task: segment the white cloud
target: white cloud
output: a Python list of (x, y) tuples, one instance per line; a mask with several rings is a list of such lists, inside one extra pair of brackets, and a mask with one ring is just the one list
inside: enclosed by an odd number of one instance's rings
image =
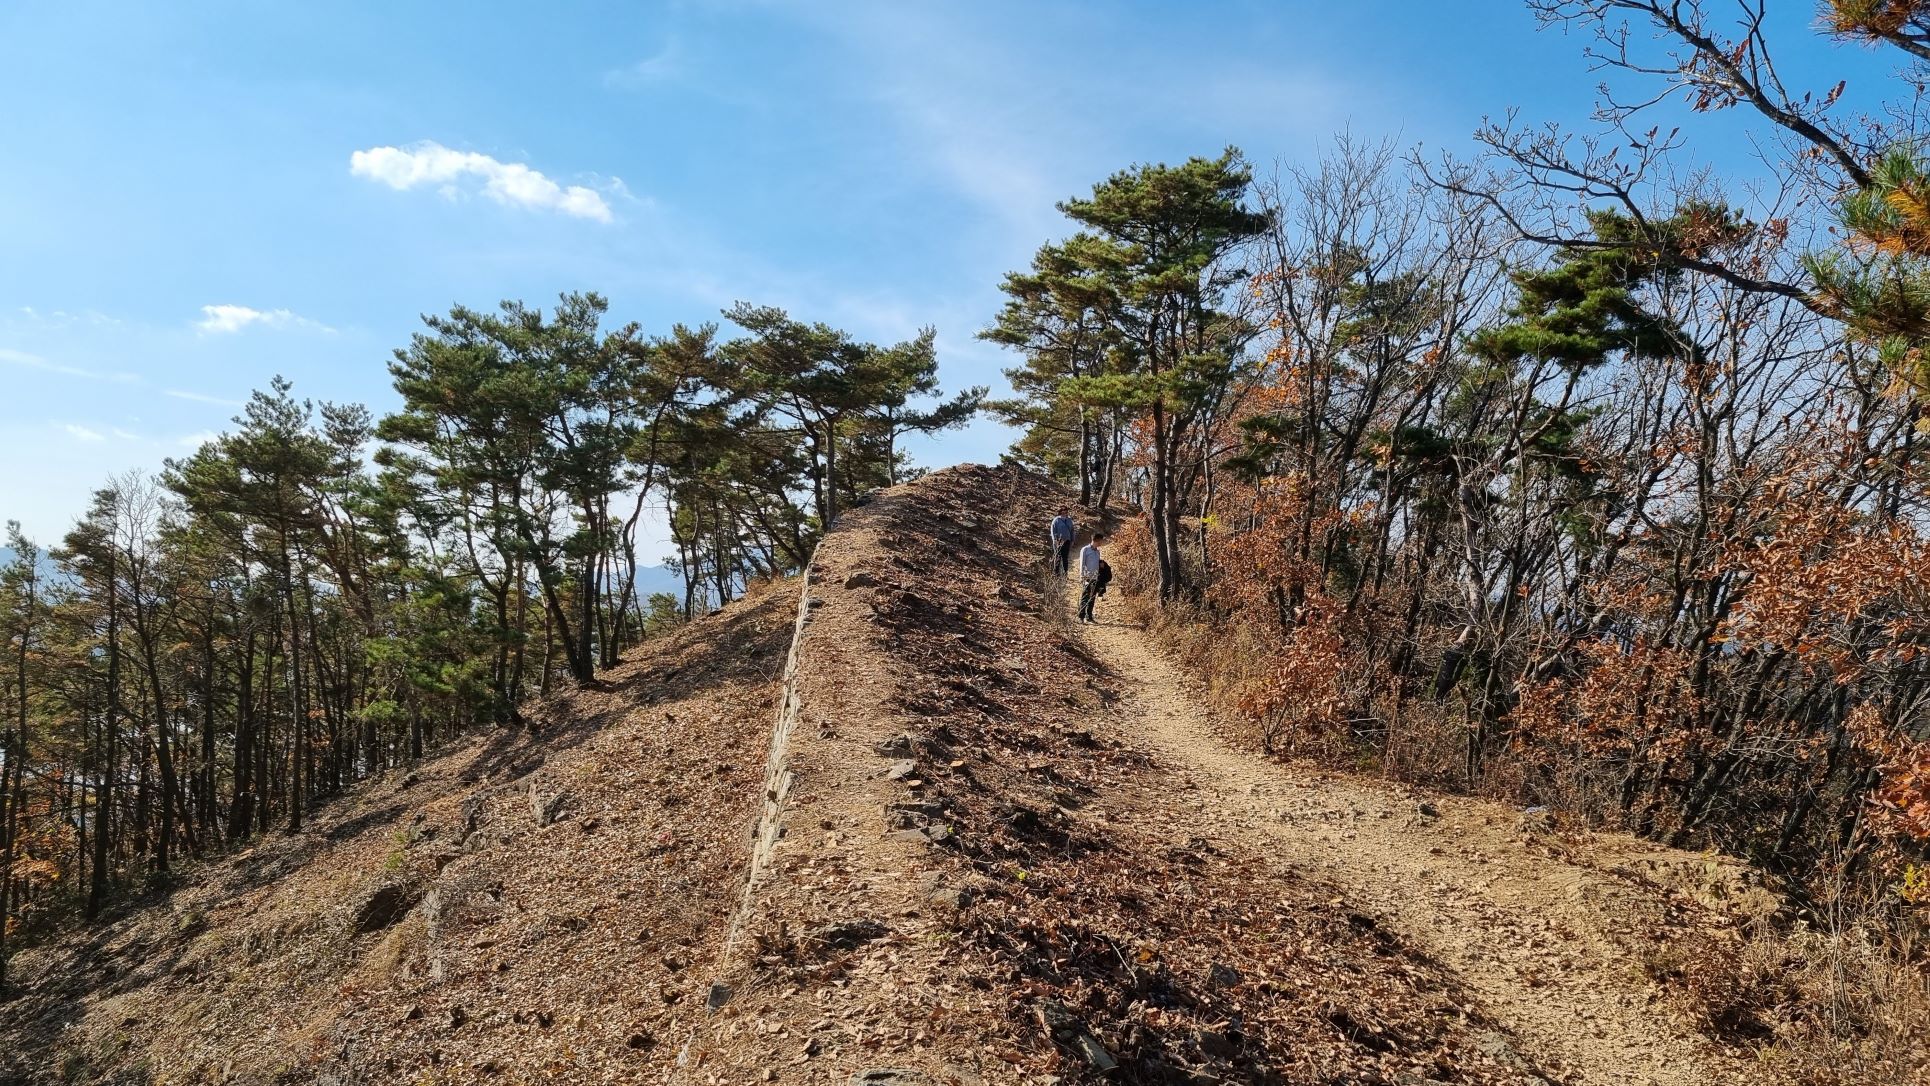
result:
[(98, 442), (104, 440), (104, 435), (98, 431), (72, 423), (62, 425), (62, 429), (70, 436), (77, 440), (88, 442)]
[(125, 372), (103, 373), (79, 367), (52, 362), (40, 356), (12, 349), (0, 348), (0, 363), (85, 379), (127, 384), (138, 384), (142, 379), (137, 375)]
[(524, 163), (506, 163), (485, 154), (452, 150), (430, 140), (402, 148), (385, 146), (355, 151), (351, 156), (350, 173), (403, 191), (423, 185), (436, 185), (447, 193), (461, 193), (464, 180), (481, 181), (483, 194), (501, 204), (555, 212), (608, 224), (614, 216), (600, 191), (579, 185), (562, 186)]
[(318, 322), (300, 316), (287, 309), (259, 310), (246, 306), (230, 304), (202, 305), (203, 320), (196, 322), (196, 327), (206, 334), (230, 334), (237, 333), (251, 326), (303, 328), (332, 334), (333, 329)]
[(682, 45), (678, 39), (672, 38), (657, 52), (625, 67), (611, 70), (604, 74), (605, 85), (614, 88), (633, 89), (674, 80), (684, 73), (685, 65)]
[(82, 323), (97, 326), (113, 326), (122, 324), (120, 320), (94, 310), (75, 312), (57, 309), (50, 312), (43, 312), (31, 306), (20, 306), (17, 312), (34, 324), (55, 327), (66, 327)]
[(242, 406), (241, 402), (229, 399), (191, 391), (171, 388), (164, 390), (164, 395), (173, 398), (187, 401), (233, 407), (238, 407)]
[[(793, 9), (815, 31), (829, 36), (838, 54), (848, 54), (853, 90), (880, 108), (880, 138), (896, 137), (898, 158), (909, 171), (924, 172), (993, 218), (994, 230), (980, 235), (997, 249), (1024, 252), (1068, 230), (1054, 204), (1105, 173), (1093, 164), (1115, 162), (1106, 134), (1118, 127), (1116, 119), (1090, 103), (1117, 93), (1112, 75), (1085, 69), (1067, 70), (1057, 55), (1038, 45), (1014, 40), (998, 16), (945, 6), (870, 2), (848, 5), (804, 5)], [(1060, 29), (1050, 16), (1040, 14), (1038, 30)], [(1132, 84), (1148, 82), (1138, 73), (1117, 82)]]
[(55, 372), (61, 372), (76, 376), (92, 376), (89, 372), (73, 367), (61, 366), (50, 362), (39, 356), (12, 349), (0, 348), (0, 361), (13, 365)]
[[(1228, 143), (1304, 146), (1346, 126), (1353, 111), (1381, 112), (1381, 97), (1372, 87), (1332, 75), (1321, 56), (1296, 57), (1294, 75), (1280, 75), (1225, 54), (1191, 50), (1175, 40), (1142, 41), (1122, 20), (1094, 28), (1106, 63), (1069, 62), (1051, 46), (1070, 32), (1084, 32), (1066, 5), (939, 5), (856, 0), (842, 4), (790, 5), (782, 10), (828, 38), (840, 64), (852, 74), (850, 89), (880, 107), (886, 139), (896, 131), (906, 172), (923, 170), (1002, 225), (986, 247), (1021, 254), (1074, 228), (1054, 207), (1133, 162), (1215, 154)], [(1020, 10), (1026, 25), (1020, 34), (1011, 31)]]

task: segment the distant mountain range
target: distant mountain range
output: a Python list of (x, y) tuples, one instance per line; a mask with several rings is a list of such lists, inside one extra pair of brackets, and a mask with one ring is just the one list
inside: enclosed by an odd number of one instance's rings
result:
[[(639, 598), (647, 600), (653, 593), (669, 593), (681, 598), (685, 587), (682, 575), (666, 564), (639, 567), (636, 587)], [(12, 548), (0, 546), (0, 566), (11, 564), (16, 557)], [(43, 549), (42, 560), (43, 571), (53, 572), (54, 564)]]
[[(12, 548), (0, 546), (0, 566), (10, 565), (15, 559), (17, 554)], [(41, 568), (44, 574), (54, 572), (55, 566), (53, 561), (44, 547), (41, 554)]]
[(681, 597), (685, 587), (682, 575), (667, 565), (641, 566), (637, 572), (636, 592), (639, 598), (647, 600), (649, 596), (655, 593), (669, 593)]

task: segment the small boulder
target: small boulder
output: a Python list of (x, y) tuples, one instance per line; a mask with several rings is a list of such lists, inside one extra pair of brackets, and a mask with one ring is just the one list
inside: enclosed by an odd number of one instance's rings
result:
[(418, 896), (414, 887), (404, 883), (392, 882), (377, 886), (354, 907), (349, 917), (348, 926), (350, 935), (361, 935), (384, 929), (401, 920), (416, 903)]
[(1192, 1041), (1201, 1054), (1214, 1059), (1227, 1059), (1237, 1054), (1238, 1047), (1232, 1038), (1224, 1032), (1206, 1029), (1199, 1029), (1192, 1032)]
[(843, 582), (843, 587), (847, 589), (856, 589), (876, 587), (878, 583), (876, 577), (866, 571), (858, 570), (847, 575)]
[(949, 826), (931, 825), (894, 831), (886, 835), (887, 839), (917, 844), (937, 845), (949, 840), (955, 835)]
[(898, 829), (923, 827), (943, 818), (947, 812), (943, 803), (933, 802), (907, 802), (890, 804), (886, 809), (885, 818), (888, 826)]
[(541, 791), (537, 783), (532, 782), (529, 789), (529, 799), (533, 817), (539, 827), (548, 826), (557, 820), (567, 800), (563, 793), (548, 794)]
[(888, 927), (874, 920), (854, 920), (829, 924), (814, 930), (806, 937), (810, 943), (824, 950), (851, 950), (883, 937), (890, 932)]
[(1106, 1074), (1118, 1068), (1115, 1059), (1086, 1027), (1083, 1021), (1071, 1008), (1060, 1002), (1048, 1000), (1040, 1002), (1035, 1009), (1035, 1018), (1054, 1042), (1078, 1054), (1097, 1073)]
[(1519, 828), (1522, 833), (1532, 835), (1548, 835), (1554, 833), (1556, 827), (1552, 811), (1548, 807), (1537, 806), (1528, 808), (1523, 811), (1519, 821)]
[(460, 807), (462, 823), (457, 839), (459, 844), (466, 843), (479, 829), (483, 821), (487, 799), (484, 791), (479, 790), (463, 798)]
[(929, 902), (943, 909), (954, 912), (962, 911), (973, 902), (973, 894), (970, 888), (941, 886), (933, 890), (928, 896)]

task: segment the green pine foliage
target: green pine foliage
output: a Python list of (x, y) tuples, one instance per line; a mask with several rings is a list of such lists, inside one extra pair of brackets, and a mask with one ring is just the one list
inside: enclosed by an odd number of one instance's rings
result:
[[(608, 321), (608, 303), (596, 294), (565, 294), (548, 310), (514, 302), (434, 316), (389, 365), (401, 406), (380, 420), (360, 405), (309, 402), (278, 377), (246, 403), (230, 431), (167, 465), (154, 481), (133, 474), (105, 485), (51, 559), (15, 531), (0, 576), (0, 710), (0, 972), (12, 931), (79, 911), (97, 916), (120, 896), (166, 879), (174, 864), (274, 830), (301, 832), (308, 809), (358, 780), (405, 765), (467, 730), (520, 724), (526, 699), (563, 682), (594, 683), (625, 648), (734, 598), (753, 581), (798, 571), (840, 509), (912, 473), (904, 438), (961, 426), (977, 413), (985, 390), (940, 393), (934, 332), (884, 348), (768, 307), (738, 306), (728, 315), (743, 335), (725, 341), (714, 323), (654, 335)], [(665, 592), (650, 578), (654, 512), (665, 516), (683, 591)]]
[(1269, 216), (1248, 206), (1253, 174), (1238, 150), (1231, 147), (1215, 158), (1196, 157), (1178, 165), (1137, 165), (1095, 185), (1090, 196), (1063, 201), (1058, 209), (1082, 228), (1066, 241), (1041, 247), (1028, 270), (1009, 274), (1001, 286), (1009, 300), (981, 337), (1018, 350), (1025, 363), (1007, 372), (1019, 397), (991, 405), (1000, 416), (1027, 429), (1014, 455), (1077, 483), (1082, 502), (1106, 505), (1133, 425), (1149, 426), (1154, 447), (1148, 483), (1162, 600), (1187, 589), (1178, 558), (1182, 511), (1196, 499), (1179, 465), (1213, 420), (1237, 371), (1248, 363), (1244, 347), (1258, 332), (1231, 305), (1247, 274), (1239, 251), (1268, 226)]

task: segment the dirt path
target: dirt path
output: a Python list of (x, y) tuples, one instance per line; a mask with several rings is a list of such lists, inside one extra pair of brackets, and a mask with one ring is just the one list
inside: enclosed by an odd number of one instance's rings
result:
[(1663, 859), (1650, 847), (1626, 837), (1591, 840), (1585, 862), (1529, 842), (1516, 812), (1482, 800), (1423, 796), (1399, 786), (1262, 761), (1223, 739), (1186, 680), (1123, 611), (1116, 597), (1101, 603), (1101, 623), (1077, 627), (1094, 653), (1118, 674), (1123, 691), (1110, 716), (1123, 741), (1143, 748), (1168, 768), (1178, 787), (1135, 815), (1156, 822), (1171, 819), (1179, 832), (1244, 840), (1277, 855), (1284, 867), (1327, 881), (1345, 894), (1351, 907), (1371, 914), (1458, 975), (1494, 1018), (1518, 1039), (1529, 1062), (1569, 1084), (1680, 1086), (1750, 1081), (1749, 1064), (1693, 1033), (1658, 1005), (1639, 965), (1611, 939), (1618, 926), (1627, 926), (1631, 882), (1617, 875)]

